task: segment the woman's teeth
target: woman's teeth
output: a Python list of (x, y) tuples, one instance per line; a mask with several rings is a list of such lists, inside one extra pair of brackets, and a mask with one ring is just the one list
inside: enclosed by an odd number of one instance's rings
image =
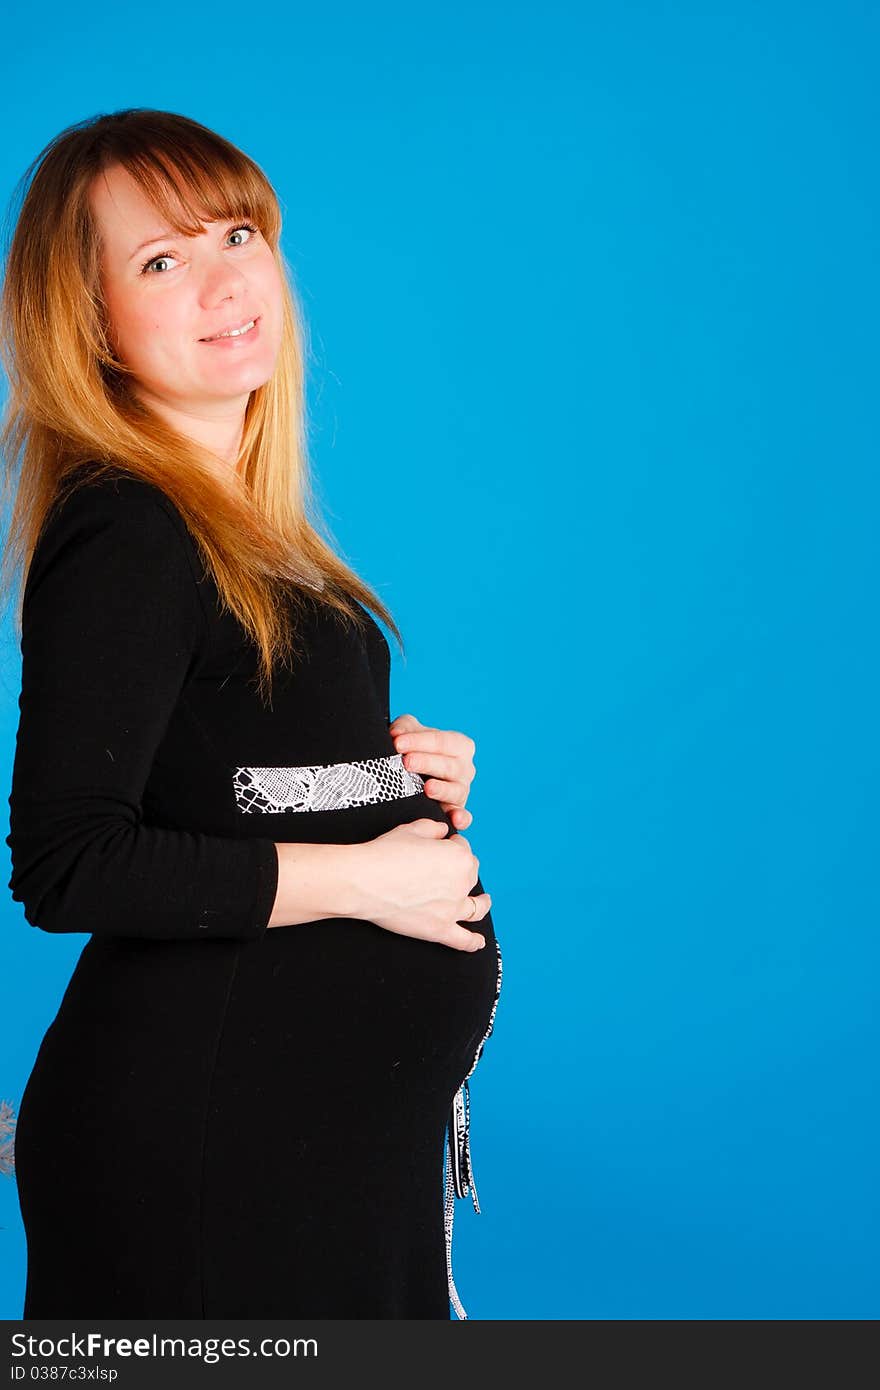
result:
[(210, 342), (222, 338), (238, 336), (245, 334), (253, 328), (255, 324), (255, 320), (251, 320), (239, 328), (230, 330), (221, 334), (216, 335), (212, 338), (208, 338), (203, 341)]

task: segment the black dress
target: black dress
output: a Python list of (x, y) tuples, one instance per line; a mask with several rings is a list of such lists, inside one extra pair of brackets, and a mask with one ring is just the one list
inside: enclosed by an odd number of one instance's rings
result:
[(355, 843), (424, 816), (452, 823), (397, 754), (389, 731), (389, 645), (371, 617), (365, 637), (311, 600), (297, 670), (278, 670), (270, 710), (254, 689), (258, 651), (221, 601), (179, 512), (160, 490), (129, 476), (88, 480), (52, 511), (28, 572), (23, 610), (22, 687), (10, 806), (11, 890), (31, 926), (89, 935), (21, 1097), (15, 1135), (15, 1170), (28, 1254), (24, 1317), (202, 1317), (435, 1318), (466, 1317), (452, 1280), (451, 1241), (455, 1198), (469, 1194), (479, 1211), (468, 1152), (468, 1079), (491, 1031), (501, 982), (501, 959), (490, 915), (476, 924), (488, 945), (474, 954), (392, 933), (362, 919), (338, 918), (267, 930), (279, 873), (274, 841)]

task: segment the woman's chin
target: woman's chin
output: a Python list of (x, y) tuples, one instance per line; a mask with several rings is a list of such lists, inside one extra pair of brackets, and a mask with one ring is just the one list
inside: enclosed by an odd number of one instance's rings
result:
[(230, 363), (207, 372), (203, 370), (199, 373), (199, 379), (207, 393), (213, 397), (219, 396), (232, 399), (251, 392), (265, 385), (272, 378), (276, 365), (274, 361), (258, 362), (253, 361), (246, 363)]

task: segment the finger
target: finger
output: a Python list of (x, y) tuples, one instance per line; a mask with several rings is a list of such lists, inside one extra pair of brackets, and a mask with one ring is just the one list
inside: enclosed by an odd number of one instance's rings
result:
[[(469, 923), (481, 920), (487, 915), (491, 907), (491, 896), (487, 893), (482, 893), (469, 896), (464, 910), (461, 917), (457, 921)], [(471, 904), (476, 904), (472, 908)]]
[(399, 752), (413, 751), (417, 750), (431, 752), (448, 753), (456, 757), (471, 758), (475, 750), (475, 743), (465, 735), (456, 731), (444, 730), (428, 726), (419, 726), (418, 730), (405, 730), (395, 737), (395, 742)]
[(425, 775), (434, 775), (449, 780), (457, 780), (469, 770), (470, 764), (461, 758), (450, 753), (432, 752), (422, 749), (408, 751), (401, 755), (404, 766), (413, 771), (417, 771)]
[(405, 824), (407, 829), (427, 838), (441, 838), (448, 833), (449, 827), (445, 821), (439, 821), (425, 817)]
[(468, 797), (470, 790), (470, 785), (459, 781), (447, 781), (434, 778), (423, 781), (424, 792), (430, 797), (437, 800), (442, 800), (453, 806), (463, 807)]
[(476, 774), (475, 765), (470, 761), (455, 755), (414, 751), (401, 755), (404, 768), (410, 771), (419, 773), (422, 777), (431, 776), (451, 782), (461, 782), (468, 787)]
[(416, 717), (408, 712), (396, 717), (389, 727), (389, 732), (394, 736), (401, 733), (420, 729), (424, 727)]
[(484, 948), (487, 940), (481, 934), (470, 931), (462, 927), (452, 928), (442, 943), (466, 952), (473, 952)]
[(465, 829), (473, 822), (473, 814), (461, 805), (450, 803), (441, 803), (442, 807), (450, 816), (457, 828)]

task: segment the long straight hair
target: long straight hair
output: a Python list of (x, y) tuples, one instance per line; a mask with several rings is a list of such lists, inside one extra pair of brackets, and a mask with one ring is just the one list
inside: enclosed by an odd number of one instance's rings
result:
[[(8, 245), (0, 306), (0, 349), (10, 389), (0, 428), (4, 510), (10, 514), (0, 571), (0, 591), (9, 594), (16, 571), (21, 581), (15, 619), (20, 634), (24, 582), (37, 541), (53, 502), (80, 484), (79, 466), (89, 462), (88, 475), (130, 474), (162, 489), (180, 512), (224, 603), (255, 641), (260, 653), (259, 692), (270, 697), (275, 663), (289, 663), (296, 648), (296, 619), (307, 597), (362, 627), (367, 606), (388, 625), (403, 650), (402, 636), (386, 606), (340, 557), (326, 522), (317, 513), (307, 454), (303, 316), (279, 242), (282, 218), (277, 196), (260, 166), (224, 137), (181, 114), (134, 107), (73, 124), (54, 137), (29, 166), (16, 188), (22, 203)], [(120, 164), (178, 235), (198, 235), (205, 220), (252, 219), (274, 252), (283, 287), (283, 331), (275, 372), (248, 400), (239, 455), (229, 488), (219, 479), (209, 453), (146, 407), (126, 385), (133, 374), (115, 354), (100, 274), (101, 238), (89, 197), (94, 177)]]

